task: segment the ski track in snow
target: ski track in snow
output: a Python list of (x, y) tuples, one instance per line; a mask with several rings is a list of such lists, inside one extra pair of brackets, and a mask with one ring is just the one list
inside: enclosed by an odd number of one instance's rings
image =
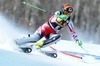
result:
[[(100, 58), (99, 60), (97, 59), (93, 59), (92, 57), (86, 56), (86, 58), (81, 59), (77, 59), (72, 57), (63, 55), (64, 54), (59, 53), (57, 59), (56, 58), (52, 58), (42, 54), (38, 52), (33, 52), (30, 54), (28, 54), (14, 50), (9, 44), (5, 45), (6, 44), (2, 45), (1, 43), (0, 48), (0, 52), (1, 56), (0, 54), (0, 59), (2, 59), (2, 61), (0, 63), (2, 63), (2, 66), (6, 64), (3, 62), (8, 61), (6, 63), (8, 64), (5, 66), (13, 66), (12, 61), (15, 61), (13, 63), (17, 66), (19, 62), (19, 66), (24, 65), (24, 66), (28, 66), (29, 64), (29, 66), (34, 65), (40, 66), (41, 64), (45, 66), (47, 65), (50, 66), (48, 65), (57, 66), (62, 66), (60, 65), (67, 66), (65, 65), (72, 66), (89, 66), (87, 65), (95, 66), (93, 65), (99, 66), (100, 62)], [(58, 47), (56, 46), (60, 47), (61, 46), (59, 45), (53, 45), (54, 47)], [(66, 43), (66, 41), (62, 41), (64, 40), (60, 41), (62, 44), (62, 42)], [(48, 48), (43, 48), (48, 50), (50, 49)], [(73, 50), (72, 54), (74, 52)], [(62, 48), (58, 48), (60, 49)], [(28, 61), (29, 61), (28, 63), (27, 61)], [(27, 63), (26, 65), (26, 61)]]

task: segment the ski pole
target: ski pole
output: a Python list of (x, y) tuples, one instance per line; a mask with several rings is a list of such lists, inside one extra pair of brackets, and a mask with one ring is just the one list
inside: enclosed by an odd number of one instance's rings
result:
[(27, 2), (22, 2), (22, 4), (24, 4), (33, 8), (40, 10), (44, 12), (48, 12), (47, 11), (43, 9), (36, 6), (34, 6), (31, 4)]
[(67, 53), (59, 51), (55, 48), (51, 46), (48, 46), (55, 51), (62, 53), (64, 55), (70, 56), (75, 58), (82, 59), (82, 58), (83, 57), (79, 56), (72, 54)]
[(88, 55), (88, 52), (81, 46), (81, 47)]
[(86, 51), (87, 50), (82, 47), (84, 46), (80, 46), (83, 44), (81, 40), (80, 42), (77, 43), (85, 52), (86, 53), (89, 55), (91, 55)]
[(81, 45), (80, 47), (88, 54), (86, 55), (91, 55), (85, 50), (87, 49), (84, 49)]

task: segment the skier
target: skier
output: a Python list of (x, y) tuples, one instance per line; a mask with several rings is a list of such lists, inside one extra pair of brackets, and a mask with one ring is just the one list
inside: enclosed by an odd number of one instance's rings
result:
[[(50, 18), (48, 22), (45, 23), (37, 29), (33, 35), (29, 37), (18, 39), (16, 41), (17, 44), (20, 45), (24, 45), (28, 43), (33, 43), (34, 44), (35, 42), (35, 48), (38, 49), (43, 47), (46, 46), (53, 44), (60, 40), (61, 36), (62, 35), (58, 34), (60, 30), (66, 26), (68, 26), (69, 30), (71, 33), (74, 40), (81, 46), (82, 44), (79, 40), (74, 29), (73, 23), (71, 19), (70, 18), (73, 11), (73, 7), (72, 6), (68, 4), (64, 4), (63, 9), (62, 11), (56, 11), (54, 15)], [(47, 39), (40, 41), (39, 40), (43, 38), (44, 37)]]

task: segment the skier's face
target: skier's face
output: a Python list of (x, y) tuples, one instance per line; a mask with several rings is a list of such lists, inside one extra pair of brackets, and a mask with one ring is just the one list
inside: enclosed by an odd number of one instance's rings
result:
[(64, 11), (64, 15), (65, 13), (68, 17), (69, 16), (72, 14), (67, 12), (67, 11)]
[(64, 15), (65, 13), (68, 17), (69, 16), (72, 14), (73, 10), (73, 8), (69, 7), (70, 8), (66, 8), (64, 11)]

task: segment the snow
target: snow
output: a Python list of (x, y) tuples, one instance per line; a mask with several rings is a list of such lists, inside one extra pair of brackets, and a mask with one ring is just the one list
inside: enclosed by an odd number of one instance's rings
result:
[[(0, 16), (0, 66), (99, 66), (100, 64), (100, 45), (87, 43), (83, 43), (83, 45), (82, 45), (84, 49), (83, 49), (72, 41), (62, 40), (60, 41), (56, 44), (50, 45), (53, 47), (57, 49), (58, 51), (58, 57), (56, 58), (52, 58), (42, 54), (36, 51), (31, 52), (33, 53), (28, 54), (21, 52), (16, 51), (18, 50), (14, 50), (14, 48), (12, 44), (14, 44), (13, 39), (16, 38), (20, 37), (26, 34), (23, 32), (21, 31), (23, 30), (17, 30), (16, 27), (15, 27), (10, 24), (9, 25), (9, 20), (6, 20), (5, 17)], [(77, 58), (67, 55), (65, 55), (59, 51), (63, 51), (63, 52), (75, 55), (80, 56), (83, 58), (81, 59)], [(51, 48), (49, 47), (47, 47), (42, 50), (51, 50)], [(85, 52), (84, 50), (85, 48)]]

